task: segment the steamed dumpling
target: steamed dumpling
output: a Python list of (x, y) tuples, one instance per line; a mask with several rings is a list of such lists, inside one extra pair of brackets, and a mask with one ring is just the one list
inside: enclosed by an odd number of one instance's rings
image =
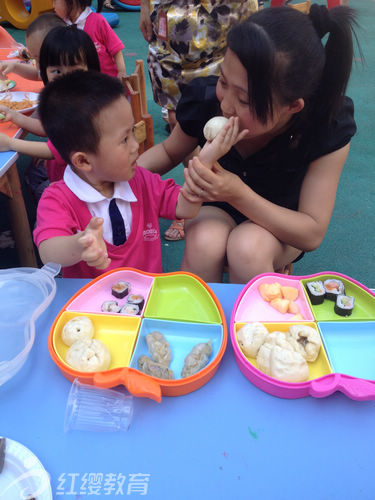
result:
[(70, 346), (78, 340), (89, 340), (93, 338), (94, 334), (94, 326), (92, 322), (89, 317), (83, 316), (76, 316), (67, 322), (64, 327), (62, 333), (62, 340), (66, 345)]
[(256, 322), (248, 323), (239, 329), (237, 333), (237, 340), (240, 347), (242, 351), (246, 356), (254, 358), (256, 357), (261, 346), (269, 334), (267, 329), (262, 323)]
[(78, 340), (71, 345), (66, 355), (66, 362), (73, 368), (79, 371), (88, 372), (95, 372), (108, 369), (111, 362), (111, 356), (108, 347), (100, 341), (96, 339), (84, 339), (82, 340)]

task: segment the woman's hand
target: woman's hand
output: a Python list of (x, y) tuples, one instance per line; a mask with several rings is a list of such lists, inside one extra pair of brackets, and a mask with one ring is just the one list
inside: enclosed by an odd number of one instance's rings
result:
[(103, 219), (94, 216), (90, 221), (85, 230), (81, 234), (78, 240), (78, 243), (82, 250), (81, 259), (86, 262), (88, 266), (95, 267), (99, 269), (104, 269), (108, 267), (111, 261), (108, 257), (106, 245), (103, 236)]
[(191, 202), (202, 201), (220, 201), (230, 203), (236, 196), (240, 188), (243, 183), (238, 176), (225, 170), (216, 162), (211, 170), (201, 163), (198, 157), (194, 157), (189, 163), (188, 167), (184, 172), (187, 189), (182, 190), (183, 196)]
[(150, 15), (149, 0), (141, 0), (141, 4), (140, 19), (139, 26), (144, 38), (147, 42), (150, 42), (152, 37), (153, 30)]

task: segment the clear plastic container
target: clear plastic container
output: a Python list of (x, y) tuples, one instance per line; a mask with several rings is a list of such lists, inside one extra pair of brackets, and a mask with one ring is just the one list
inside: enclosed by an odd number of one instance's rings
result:
[(53, 263), (49, 263), (40, 269), (34, 268), (15, 268), (0, 270), (0, 385), (4, 384), (18, 372), (25, 362), (34, 342), (35, 334), (35, 321), (51, 302), (56, 292), (56, 283), (54, 278), (60, 270), (60, 265)]

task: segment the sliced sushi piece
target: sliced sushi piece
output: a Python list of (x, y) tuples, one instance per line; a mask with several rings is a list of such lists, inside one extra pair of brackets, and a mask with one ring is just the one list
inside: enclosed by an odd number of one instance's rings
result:
[(121, 307), (120, 313), (124, 314), (133, 315), (138, 315), (140, 312), (139, 306), (138, 306), (135, 304), (126, 303), (122, 308)]
[(112, 295), (120, 299), (124, 297), (129, 293), (131, 288), (130, 283), (123, 281), (119, 281), (112, 285)]
[(341, 316), (347, 316), (351, 315), (354, 307), (354, 297), (350, 296), (342, 295), (338, 295), (336, 301), (334, 308), (335, 313)]
[(310, 299), (312, 305), (317, 305), (323, 303), (325, 297), (326, 291), (325, 289), (322, 281), (311, 281), (306, 284), (307, 292)]
[(138, 294), (129, 294), (127, 298), (127, 303), (134, 304), (138, 306), (140, 311), (142, 310), (144, 303), (144, 298), (142, 295)]
[(116, 313), (120, 312), (121, 307), (119, 306), (117, 301), (106, 301), (102, 303), (101, 310), (104, 312), (112, 312)]
[(328, 279), (323, 282), (326, 294), (326, 298), (333, 301), (336, 301), (338, 295), (344, 295), (345, 293), (345, 288), (343, 283), (341, 280), (333, 279)]

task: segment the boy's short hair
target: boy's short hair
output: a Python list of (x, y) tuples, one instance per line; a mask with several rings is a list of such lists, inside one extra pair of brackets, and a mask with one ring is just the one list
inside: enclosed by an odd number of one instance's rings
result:
[(100, 71), (100, 65), (98, 55), (94, 43), (89, 35), (75, 25), (58, 26), (49, 31), (44, 40), (41, 46), (39, 58), (39, 65), (40, 75), (45, 85), (48, 83), (47, 70), (47, 66), (72, 66), (78, 64), (85, 64), (89, 70)]
[(77, 70), (58, 78), (47, 85), (40, 94), (38, 110), (42, 124), (48, 137), (61, 156), (66, 162), (70, 163), (71, 154), (75, 152), (82, 152), (95, 154), (98, 150), (100, 139), (100, 131), (97, 126), (96, 119), (101, 111), (110, 105), (121, 97), (126, 98), (126, 90), (119, 79), (94, 71), (85, 71)]
[(33, 21), (30, 24), (27, 28), (26, 33), (26, 37), (27, 37), (37, 32), (41, 32), (44, 36), (52, 29), (57, 26), (66, 26), (65, 21), (61, 18), (54, 12), (48, 12), (40, 15)]

